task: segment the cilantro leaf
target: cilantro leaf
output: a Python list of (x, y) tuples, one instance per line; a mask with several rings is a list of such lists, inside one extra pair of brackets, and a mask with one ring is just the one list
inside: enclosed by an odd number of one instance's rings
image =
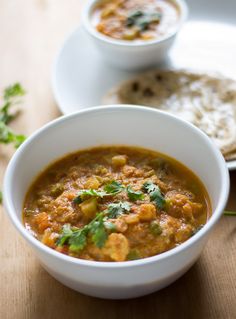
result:
[(58, 246), (62, 246), (66, 243), (67, 243), (73, 232), (71, 229), (71, 226), (68, 224), (64, 224), (66, 225), (63, 225), (62, 229), (62, 233), (58, 240), (57, 239), (57, 244)]
[(77, 195), (77, 197), (75, 197), (73, 201), (75, 204), (79, 204), (90, 197), (95, 197), (102, 198), (106, 196), (113, 196), (121, 192), (124, 188), (119, 182), (113, 181), (110, 183), (105, 185), (104, 189), (100, 191), (99, 191), (92, 189), (88, 189), (80, 190)]
[(0, 108), (0, 143), (6, 144), (13, 143), (16, 149), (17, 148), (23, 143), (25, 139), (25, 135), (17, 135), (6, 125), (10, 122), (15, 118), (17, 114), (10, 114), (9, 110), (13, 105), (17, 103), (16, 98), (24, 95), (25, 93), (24, 89), (23, 89), (19, 83), (15, 83), (14, 85), (7, 87), (4, 91), (3, 97), (4, 101), (4, 105)]
[(142, 200), (144, 199), (144, 194), (140, 191), (135, 191), (130, 187), (132, 186), (128, 186), (127, 188), (127, 192), (128, 196), (131, 201)]
[(22, 87), (20, 83), (16, 83), (12, 85), (7, 87), (4, 91), (4, 99), (7, 101), (13, 98), (25, 95), (26, 92), (25, 91)]
[(16, 148), (17, 148), (25, 141), (26, 137), (23, 135), (18, 135), (13, 132), (5, 123), (0, 121), (0, 143), (6, 144), (13, 143), (15, 147)]
[(236, 216), (236, 212), (230, 211), (224, 211), (224, 215), (227, 216)]
[(69, 244), (69, 249), (72, 251), (76, 252), (82, 250), (85, 246), (87, 242), (87, 238), (86, 237), (87, 233), (87, 229), (86, 225), (83, 229), (71, 228), (72, 227), (68, 224), (65, 224), (62, 229), (62, 231), (61, 235), (57, 241), (57, 243), (55, 243), (59, 246), (62, 246), (66, 244)]
[(92, 235), (92, 240), (95, 244), (96, 246), (100, 248), (103, 247), (106, 241), (108, 236), (106, 230), (104, 223), (104, 214), (98, 214), (97, 219), (90, 224), (89, 229), (89, 230)]
[(108, 235), (107, 236), (106, 228), (104, 224), (105, 220), (104, 219), (104, 212), (97, 214), (97, 215), (90, 223), (79, 229), (74, 227), (73, 228), (68, 224), (64, 225), (60, 236), (56, 244), (60, 246), (67, 244), (69, 245), (69, 250), (74, 252), (78, 252), (84, 249), (87, 244), (88, 235), (92, 235), (91, 238), (95, 245), (100, 248), (104, 246), (106, 240)]
[(23, 96), (25, 93), (25, 91), (18, 82), (6, 88), (3, 95), (4, 103), (3, 107), (0, 110), (0, 122), (2, 122), (5, 124), (7, 124), (15, 118), (17, 114), (11, 114), (9, 113), (9, 109), (15, 104), (17, 103), (16, 98), (19, 97)]
[(160, 188), (151, 181), (148, 181), (144, 183), (143, 186), (144, 191), (145, 191), (149, 194), (150, 198), (150, 200), (154, 202), (156, 206), (160, 209), (163, 209), (164, 206), (166, 201), (164, 196), (161, 192)]
[(1, 204), (3, 199), (3, 195), (1, 191), (0, 192), (0, 204)]
[(121, 192), (124, 188), (124, 186), (120, 183), (116, 181), (113, 181), (105, 185), (104, 190), (107, 194), (108, 196), (108, 194), (113, 195), (115, 195)]
[(115, 203), (108, 205), (107, 216), (110, 218), (116, 218), (121, 215), (130, 211), (130, 204), (127, 202), (117, 202), (119, 203)]
[(72, 233), (72, 234), (69, 239), (69, 247), (70, 251), (77, 252), (83, 250), (87, 243), (87, 227), (85, 227), (83, 228), (78, 230)]
[(162, 17), (162, 16), (161, 12), (152, 13), (139, 10), (138, 11), (132, 12), (129, 14), (127, 18), (125, 23), (127, 27), (131, 27), (136, 26), (140, 31), (144, 31), (148, 29), (151, 23), (158, 23), (161, 21)]
[(73, 202), (77, 204), (83, 203), (82, 202), (90, 197), (95, 197), (102, 198), (107, 195), (106, 192), (102, 191), (97, 191), (93, 189), (84, 189), (86, 190), (81, 190), (77, 193), (77, 197), (74, 198)]

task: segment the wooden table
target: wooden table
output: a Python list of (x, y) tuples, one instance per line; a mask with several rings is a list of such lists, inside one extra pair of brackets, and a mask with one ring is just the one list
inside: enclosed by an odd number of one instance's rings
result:
[[(190, 271), (170, 287), (146, 297), (127, 301), (107, 301), (88, 297), (75, 292), (63, 286), (47, 274), (37, 261), (31, 251), (12, 226), (0, 207), (0, 318), (4, 319), (95, 318), (162, 318), (215, 318), (236, 318), (236, 217), (222, 217), (214, 231), (200, 259)], [(22, 107), (24, 111), (13, 125), (14, 129), (28, 135), (47, 122), (60, 115), (53, 99), (50, 83), (50, 67), (57, 51), (67, 33), (74, 29), (80, 20), (81, 0), (17, 0), (0, 0), (0, 89), (19, 80), (28, 92)], [(2, 180), (5, 168), (13, 152), (12, 148), (0, 146), (0, 179)], [(227, 208), (236, 211), (236, 172), (231, 172), (231, 193)]]

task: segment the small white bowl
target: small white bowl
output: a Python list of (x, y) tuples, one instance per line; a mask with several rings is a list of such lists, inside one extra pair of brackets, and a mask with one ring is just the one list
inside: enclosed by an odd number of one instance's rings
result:
[(100, 52), (103, 58), (109, 63), (122, 69), (131, 70), (135, 70), (142, 69), (161, 62), (166, 58), (169, 50), (173, 43), (178, 32), (187, 18), (188, 12), (187, 6), (184, 0), (170, 0), (173, 2), (179, 7), (180, 15), (179, 23), (176, 27), (175, 31), (160, 39), (136, 42), (114, 39), (104, 35), (96, 30), (91, 21), (91, 16), (96, 4), (100, 1), (96, 0), (89, 0), (85, 5), (82, 14), (82, 23), (84, 28), (92, 39), (95, 45)]
[[(223, 157), (207, 136), (194, 126), (170, 114), (144, 107), (122, 105), (92, 108), (67, 116), (62, 117), (48, 124), (29, 137), (23, 145), (16, 151), (7, 168), (4, 180), (4, 204), (6, 211), (12, 222), (21, 235), (30, 245), (44, 268), (54, 277), (64, 284), (82, 293), (97, 297), (122, 299), (141, 296), (158, 290), (170, 284), (186, 272), (198, 258), (209, 236), (210, 232), (220, 217), (227, 201), (229, 189), (229, 174)], [(46, 246), (32, 236), (22, 224), (22, 209), (25, 195), (35, 177), (51, 163), (69, 153), (79, 150), (100, 145), (125, 145), (138, 146), (159, 151), (178, 160), (191, 169), (202, 181), (208, 191), (212, 205), (213, 213), (206, 225), (195, 235), (179, 246), (159, 255), (134, 261), (122, 262), (100, 262), (77, 259), (60, 253)]]

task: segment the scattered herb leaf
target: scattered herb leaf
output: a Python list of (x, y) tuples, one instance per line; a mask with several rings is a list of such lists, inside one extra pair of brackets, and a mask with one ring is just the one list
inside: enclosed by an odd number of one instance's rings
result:
[(120, 183), (116, 181), (113, 181), (109, 183), (104, 186), (104, 190), (107, 194), (108, 195), (115, 195), (121, 192), (124, 188), (124, 186)]
[(65, 224), (64, 226), (63, 224), (62, 231), (61, 235), (57, 241), (57, 245), (59, 246), (63, 246), (66, 242), (67, 243), (69, 239), (73, 233), (69, 224)]
[(151, 181), (148, 181), (144, 183), (143, 187), (144, 191), (145, 191), (149, 194), (150, 198), (150, 200), (154, 202), (156, 206), (160, 209), (164, 209), (163, 208), (165, 204), (165, 200), (164, 196), (161, 192), (160, 188)]
[(140, 191), (135, 191), (130, 187), (132, 186), (128, 186), (127, 188), (127, 192), (128, 196), (131, 201), (142, 200), (144, 199), (144, 194)]
[(16, 148), (17, 148), (25, 141), (26, 137), (23, 135), (18, 135), (13, 132), (4, 122), (0, 122), (0, 143), (6, 144), (13, 143), (15, 147)]
[(144, 31), (148, 29), (149, 25), (152, 23), (159, 23), (162, 17), (162, 14), (159, 12), (154, 13), (150, 12), (146, 12), (139, 10), (138, 11), (132, 12), (129, 14), (126, 20), (126, 23), (125, 23), (127, 27), (131, 27), (136, 26), (140, 31)]
[(86, 225), (82, 228), (78, 228), (72, 227), (68, 224), (63, 226), (61, 235), (58, 240), (57, 243), (58, 246), (62, 246), (68, 243), (70, 251), (77, 252), (83, 250), (87, 243), (87, 238), (89, 234), (93, 236), (91, 238), (94, 244), (100, 248), (105, 244), (107, 237), (106, 229), (104, 223), (104, 212), (97, 214), (97, 215), (90, 223)]
[(104, 214), (103, 213), (99, 214), (96, 220), (90, 223), (89, 230), (91, 232), (92, 236), (92, 240), (96, 246), (100, 248), (103, 247), (106, 241), (108, 236), (106, 230), (106, 228), (104, 224)]
[(5, 124), (7, 124), (13, 120), (17, 115), (16, 113), (14, 114), (10, 114), (9, 111), (12, 106), (18, 103), (17, 98), (22, 96), (25, 95), (25, 91), (18, 82), (13, 85), (8, 87), (4, 90), (3, 99), (4, 104), (0, 109), (0, 122), (2, 122)]
[(87, 243), (87, 235), (88, 231), (86, 225), (85, 227), (76, 231), (72, 233), (69, 239), (69, 247), (70, 251), (77, 252), (83, 250)]
[(9, 112), (11, 107), (17, 103), (16, 97), (17, 98), (23, 96), (25, 93), (24, 89), (23, 89), (19, 83), (17, 83), (13, 85), (8, 87), (4, 90), (3, 99), (3, 105), (0, 109), (0, 143), (6, 144), (13, 143), (16, 148), (17, 148), (23, 143), (25, 139), (25, 135), (17, 135), (6, 125), (10, 122), (15, 118), (17, 114), (12, 114)]
[(108, 217), (111, 218), (117, 218), (117, 217), (130, 211), (130, 204), (127, 202), (117, 202), (119, 203), (115, 203), (108, 205), (107, 214)]
[(224, 215), (229, 216), (236, 216), (236, 212), (230, 211), (224, 211)]
[(113, 196), (121, 192), (124, 188), (119, 182), (113, 181), (104, 186), (104, 188), (102, 191), (98, 191), (93, 189), (88, 189), (80, 190), (77, 195), (78, 196), (74, 198), (73, 202), (77, 204), (79, 204), (90, 197), (95, 197), (102, 198), (105, 196)]
[(91, 197), (103, 198), (103, 197), (107, 195), (107, 193), (103, 191), (97, 191), (93, 189), (83, 189), (85, 190), (81, 190), (77, 193), (77, 197), (74, 198), (73, 202), (77, 204), (79, 204), (83, 202), (85, 200)]
[(22, 87), (20, 83), (16, 83), (12, 85), (7, 87), (4, 91), (4, 100), (8, 101), (12, 99), (18, 97), (23, 96), (27, 93), (25, 91)]
[[(8, 126), (8, 125), (17, 115), (17, 113), (10, 113), (10, 109), (11, 107), (19, 102), (18, 98), (24, 95), (25, 95), (25, 91), (19, 83), (16, 83), (6, 88), (5, 89), (3, 93), (3, 105), (0, 109), (0, 143), (4, 144), (8, 144), (13, 143), (15, 147), (16, 148), (17, 148), (25, 141), (26, 137), (23, 135), (19, 135), (14, 133)], [(0, 205), (2, 202), (2, 192), (0, 192)]]

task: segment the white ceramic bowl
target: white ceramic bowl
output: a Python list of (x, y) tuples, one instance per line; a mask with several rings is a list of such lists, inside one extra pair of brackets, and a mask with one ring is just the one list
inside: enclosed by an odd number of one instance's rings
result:
[(102, 34), (95, 29), (91, 22), (91, 16), (96, 4), (100, 1), (96, 0), (89, 0), (84, 7), (82, 17), (82, 23), (89, 36), (91, 37), (95, 45), (100, 52), (102, 56), (106, 61), (115, 66), (123, 69), (132, 70), (142, 69), (161, 62), (165, 59), (170, 48), (171, 47), (178, 32), (187, 18), (188, 9), (184, 0), (170, 0), (173, 2), (179, 7), (180, 15), (179, 23), (176, 28), (175, 31), (160, 39), (149, 41), (136, 42), (112, 39), (112, 38)]
[[(220, 217), (227, 201), (229, 189), (229, 175), (223, 157), (207, 136), (194, 126), (169, 114), (148, 108), (135, 106), (108, 106), (87, 109), (71, 115), (62, 117), (48, 124), (29, 137), (23, 145), (18, 149), (8, 165), (4, 180), (4, 205), (8, 215), (20, 234), (30, 245), (44, 268), (54, 277), (64, 284), (80, 292), (97, 297), (122, 299), (144, 295), (165, 287), (174, 281), (187, 271), (198, 258), (207, 240), (211, 230)], [(148, 258), (134, 261), (122, 262), (99, 262), (82, 260), (64, 255), (44, 245), (32, 236), (24, 227), (22, 223), (22, 209), (24, 198), (29, 187), (34, 179), (47, 165), (66, 154), (90, 147), (102, 145), (118, 145), (116, 144), (139, 146), (159, 151), (178, 160), (188, 167), (201, 179), (209, 193), (213, 210), (213, 214), (205, 226), (194, 236), (179, 246), (162, 254)]]

